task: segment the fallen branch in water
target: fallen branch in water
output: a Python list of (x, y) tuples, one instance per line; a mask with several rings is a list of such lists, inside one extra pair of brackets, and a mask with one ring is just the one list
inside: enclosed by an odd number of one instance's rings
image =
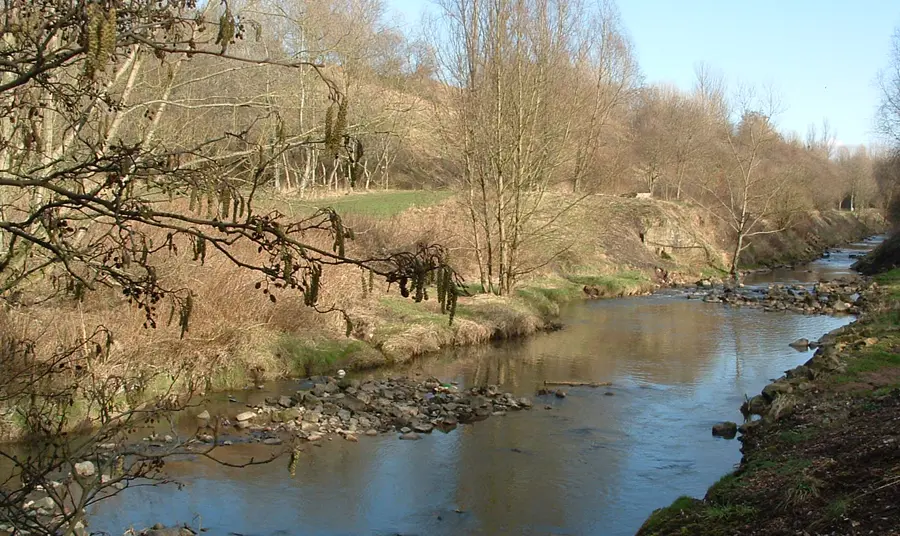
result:
[(544, 385), (551, 386), (569, 386), (571, 387), (582, 386), (595, 387), (593, 388), (601, 387), (612, 386), (612, 382), (589, 382), (567, 381), (544, 381)]

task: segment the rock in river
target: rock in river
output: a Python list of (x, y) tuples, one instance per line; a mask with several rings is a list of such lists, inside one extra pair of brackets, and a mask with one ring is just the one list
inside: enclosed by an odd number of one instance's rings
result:
[(415, 432), (422, 433), (428, 433), (432, 432), (433, 428), (434, 428), (432, 424), (425, 422), (418, 422), (414, 423), (412, 427)]
[(721, 437), (725, 439), (732, 439), (736, 436), (738, 427), (736, 423), (727, 421), (713, 425), (712, 430), (712, 434), (717, 437)]
[(81, 477), (90, 477), (96, 474), (96, 468), (93, 462), (89, 461), (84, 461), (75, 464), (74, 469), (76, 474)]
[(256, 413), (252, 411), (248, 411), (240, 413), (234, 418), (239, 422), (244, 422), (256, 417)]
[(420, 438), (419, 434), (415, 432), (408, 432), (410, 433), (405, 433), (400, 436), (401, 441), (402, 440), (419, 440)]
[(794, 348), (801, 350), (807, 350), (810, 345), (810, 341), (805, 338), (800, 338), (793, 342), (788, 345)]

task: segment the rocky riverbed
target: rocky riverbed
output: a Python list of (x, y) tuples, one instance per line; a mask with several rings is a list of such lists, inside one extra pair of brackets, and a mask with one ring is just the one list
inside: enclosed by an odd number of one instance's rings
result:
[(700, 299), (708, 303), (719, 303), (741, 307), (757, 307), (769, 311), (787, 311), (805, 314), (858, 314), (865, 306), (865, 301), (860, 298), (861, 294), (871, 284), (859, 276), (845, 276), (831, 281), (823, 281), (813, 284), (776, 284), (763, 288), (723, 285), (715, 286), (710, 280), (700, 280), (693, 291), (687, 294), (688, 299)]
[[(315, 442), (329, 436), (340, 436), (350, 441), (356, 441), (359, 435), (375, 435), (392, 432), (400, 433), (399, 439), (413, 440), (434, 430), (449, 431), (458, 425), (531, 408), (531, 400), (502, 392), (497, 386), (491, 385), (461, 390), (455, 385), (432, 378), (423, 381), (399, 377), (381, 380), (340, 379), (321, 376), (299, 381), (295, 394), (267, 398), (265, 404), (246, 407), (226, 415), (212, 415), (206, 409), (196, 416), (202, 430), (197, 437), (201, 442), (225, 444), (235, 441), (258, 441), (275, 446), (294, 438), (307, 442)], [(152, 443), (157, 437), (145, 438)]]

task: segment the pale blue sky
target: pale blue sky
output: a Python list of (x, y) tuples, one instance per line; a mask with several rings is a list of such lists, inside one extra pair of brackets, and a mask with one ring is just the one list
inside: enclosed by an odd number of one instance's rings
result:
[[(693, 85), (695, 64), (704, 62), (721, 71), (731, 83), (742, 82), (757, 85), (771, 84), (780, 94), (783, 112), (775, 119), (783, 130), (793, 130), (805, 136), (808, 123), (819, 123), (827, 117), (840, 142), (849, 145), (878, 141), (872, 130), (873, 117), (879, 96), (875, 82), (878, 71), (887, 64), (889, 46), (894, 27), (900, 24), (900, 0), (618, 0), (623, 22), (634, 43), (640, 66), (648, 82), (668, 82), (687, 89)], [(414, 32), (423, 11), (435, 8), (426, 0), (387, 0), (391, 21)]]

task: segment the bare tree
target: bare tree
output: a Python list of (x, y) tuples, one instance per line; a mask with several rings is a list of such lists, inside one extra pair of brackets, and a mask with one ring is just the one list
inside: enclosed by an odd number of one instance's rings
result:
[[(454, 310), (457, 285), (440, 246), (422, 245), (416, 250), (375, 258), (352, 258), (344, 248), (352, 233), (333, 210), (324, 209), (294, 221), (277, 212), (260, 211), (256, 202), (272, 167), (289, 147), (317, 142), (306, 139), (272, 139), (260, 131), (271, 110), (264, 106), (233, 116), (230, 128), (185, 141), (155, 135), (165, 106), (188, 105), (174, 95), (176, 71), (203, 58), (314, 73), (335, 99), (341, 100), (340, 87), (328, 76), (325, 63), (273, 55), (244, 56), (236, 44), (254, 24), (224, 4), (216, 12), (207, 4), (201, 9), (191, 0), (107, 2), (56, 0), (9, 0), (0, 19), (3, 38), (0, 77), (0, 295), (6, 307), (32, 306), (51, 300), (79, 300), (90, 292), (116, 293), (143, 312), (146, 328), (156, 327), (162, 307), (183, 335), (189, 330), (194, 294), (191, 288), (170, 286), (160, 274), (161, 261), (179, 251), (190, 251), (198, 264), (215, 255), (259, 277), (257, 288), (274, 302), (283, 293), (300, 293), (307, 305), (321, 311), (318, 298), (324, 265), (354, 265), (398, 284), (403, 295), (421, 301), (427, 281), (443, 281), (442, 308)], [(44, 352), (37, 337), (24, 337), (4, 328), (0, 349), (0, 405), (13, 410), (24, 424), (33, 451), (24, 455), (2, 453), (13, 469), (0, 485), (0, 520), (32, 534), (75, 534), (89, 504), (145, 479), (166, 480), (160, 471), (166, 455), (188, 449), (207, 455), (208, 451), (183, 442), (151, 454), (128, 447), (127, 438), (133, 427), (158, 420), (189, 403), (188, 395), (202, 382), (189, 367), (173, 367), (163, 394), (142, 392), (152, 378), (143, 371), (110, 376), (96, 370), (114, 343), (113, 335), (102, 327), (82, 332), (59, 348)], [(139, 69), (153, 61), (170, 74), (153, 103), (135, 100)], [(122, 115), (143, 107), (142, 124), (131, 136), (124, 132)], [(38, 489), (47, 495), (38, 506), (26, 499)], [(74, 438), (67, 435), (78, 425), (88, 434)], [(317, 245), (327, 238), (332, 247)]]
[[(473, 245), (485, 291), (510, 294), (518, 278), (549, 262), (557, 254), (552, 250), (540, 259), (526, 259), (521, 255), (525, 244), (550, 243), (548, 239), (556, 223), (584, 194), (567, 199), (557, 196), (548, 204), (548, 197), (564, 182), (577, 185), (588, 169), (611, 110), (621, 101), (632, 74), (609, 55), (626, 54), (627, 42), (615, 32), (615, 21), (602, 11), (589, 11), (580, 3), (561, 0), (449, 0), (442, 4), (446, 19), (452, 21), (443, 39), (442, 57), (453, 93), (453, 121), (444, 126), (447, 146), (458, 155), (464, 203), (470, 219)], [(590, 39), (597, 37), (604, 45), (594, 51)], [(587, 118), (579, 116), (578, 110), (592, 110)], [(604, 30), (600, 36), (591, 35), (595, 27)]]
[(789, 225), (791, 210), (785, 206), (787, 189), (795, 177), (794, 168), (773, 165), (774, 150), (781, 140), (772, 123), (772, 118), (778, 108), (776, 99), (770, 91), (760, 99), (751, 88), (743, 88), (736, 98), (739, 121), (734, 127), (729, 125), (722, 132), (724, 152), (727, 156), (713, 173), (698, 183), (703, 194), (694, 198), (712, 214), (726, 224), (731, 233), (733, 242), (730, 269), (731, 276), (737, 281), (740, 255), (749, 245), (749, 239), (754, 236), (780, 232)]
[(900, 27), (893, 34), (890, 53), (890, 65), (879, 75), (879, 82), (882, 93), (882, 97), (877, 117), (877, 128), (886, 139), (895, 147), (900, 147)]

